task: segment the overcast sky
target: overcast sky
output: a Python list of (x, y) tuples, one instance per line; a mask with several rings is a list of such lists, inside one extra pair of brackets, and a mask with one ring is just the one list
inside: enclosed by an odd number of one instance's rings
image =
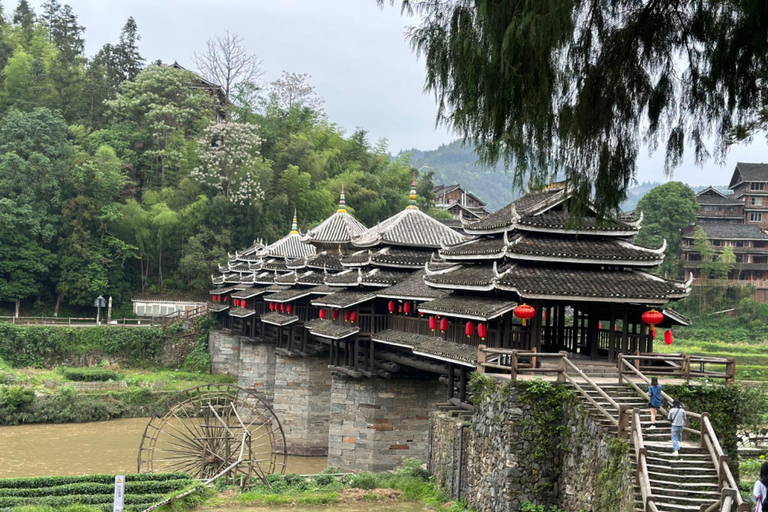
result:
[[(59, 0), (71, 5), (86, 29), (86, 52), (92, 56), (104, 43), (117, 41), (121, 27), (129, 16), (135, 17), (141, 37), (140, 50), (147, 60), (176, 61), (193, 70), (192, 54), (203, 50), (206, 39), (231, 31), (243, 36), (250, 50), (263, 58), (267, 82), (276, 79), (283, 70), (311, 75), (310, 82), (324, 99), (329, 119), (351, 133), (357, 126), (368, 130), (371, 142), (386, 137), (392, 154), (408, 148), (433, 149), (456, 138), (444, 128), (435, 128), (435, 102), (432, 96), (423, 92), (424, 68), (412, 52), (404, 36), (406, 27), (415, 23), (412, 18), (402, 17), (396, 7), (378, 8), (373, 0)], [(768, 162), (768, 146), (761, 136), (754, 144), (732, 148), (724, 167), (710, 160), (701, 169), (688, 159), (672, 178), (696, 185), (727, 184), (737, 161)], [(663, 151), (649, 157), (644, 149), (639, 164), (638, 181), (668, 181), (663, 172)], [(43, 0), (34, 0), (30, 2), (38, 13)], [(13, 0), (5, 2), (6, 13), (13, 9)]]

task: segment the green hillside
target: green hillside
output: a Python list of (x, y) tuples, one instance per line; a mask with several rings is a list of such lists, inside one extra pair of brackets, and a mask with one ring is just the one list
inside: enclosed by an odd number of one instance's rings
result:
[(458, 140), (449, 144), (443, 145), (434, 150), (426, 151), (412, 149), (401, 152), (399, 156), (411, 154), (410, 164), (417, 169), (426, 166), (434, 171), (433, 181), (435, 185), (458, 183), (487, 203), (487, 209), (493, 211), (507, 204), (520, 195), (520, 191), (513, 190), (512, 173), (505, 170), (502, 165), (492, 168), (483, 167), (478, 163), (473, 147), (464, 145)]

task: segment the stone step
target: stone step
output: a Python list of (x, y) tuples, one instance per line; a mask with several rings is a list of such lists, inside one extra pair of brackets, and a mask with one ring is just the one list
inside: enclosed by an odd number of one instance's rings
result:
[(697, 492), (700, 490), (710, 490), (720, 493), (719, 484), (713, 481), (687, 482), (681, 482), (664, 480), (660, 480), (649, 478), (652, 488), (672, 488), (689, 492)]
[[(683, 501), (669, 500), (662, 496), (653, 495), (654, 501), (659, 512), (700, 512), (700, 507), (703, 503), (707, 507), (717, 502), (719, 500), (708, 498), (704, 498), (700, 499), (696, 498), (690, 498), (690, 501)], [(635, 502), (638, 503), (642, 503), (642, 498), (639, 489), (634, 492)], [(635, 508), (638, 512), (642, 512), (642, 507)]]
[[(710, 483), (717, 482), (717, 477), (707, 473), (697, 474), (686, 473), (682, 474), (680, 472), (674, 473), (670, 473), (671, 469), (667, 468), (653, 468), (649, 467), (648, 473), (649, 475), (649, 479), (655, 480), (668, 481), (670, 482), (675, 481), (682, 483)], [(634, 465), (632, 469), (636, 469)]]
[(719, 499), (720, 491), (716, 486), (702, 489), (700, 488), (695, 490), (694, 494), (690, 488), (678, 488), (663, 486), (654, 486), (652, 483), (651, 488), (652, 495), (659, 496), (682, 498), (687, 498), (694, 495), (703, 498), (708, 498), (714, 500)]

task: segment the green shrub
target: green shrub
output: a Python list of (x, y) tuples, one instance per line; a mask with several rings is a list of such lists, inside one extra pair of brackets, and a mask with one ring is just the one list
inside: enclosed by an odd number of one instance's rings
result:
[(374, 489), (378, 487), (378, 480), (376, 475), (368, 473), (360, 473), (362, 474), (355, 475), (350, 483), (350, 487), (362, 489), (367, 490)]
[[(53, 487), (72, 484), (83, 483), (103, 483), (114, 484), (115, 475), (111, 474), (98, 474), (96, 475), (60, 476), (34, 477), (28, 477), (0, 479), (0, 489), (17, 488), (34, 488)], [(181, 480), (190, 478), (188, 474), (175, 472), (173, 473), (152, 473), (130, 474), (125, 475), (126, 479), (126, 485), (130, 485), (138, 482), (151, 481), (157, 482), (171, 480)]]
[(85, 368), (64, 368), (60, 371), (67, 380), (85, 382), (96, 382), (115, 381), (120, 379), (120, 374), (116, 371), (104, 368), (92, 367)]
[(30, 389), (19, 386), (10, 386), (8, 387), (0, 388), (0, 409), (7, 414), (11, 414), (26, 407), (33, 402), (35, 398), (34, 391)]

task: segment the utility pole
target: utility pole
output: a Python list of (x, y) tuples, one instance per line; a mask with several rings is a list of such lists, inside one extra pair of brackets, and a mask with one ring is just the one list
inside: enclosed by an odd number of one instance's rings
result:
[(106, 307), (106, 301), (101, 295), (96, 298), (96, 299), (93, 306), (97, 308), (97, 316), (96, 321), (97, 325), (101, 325), (101, 309), (105, 307)]
[(109, 296), (108, 303), (107, 323), (109, 325), (111, 321), (112, 313), (112, 309), (113, 301), (111, 296)]

